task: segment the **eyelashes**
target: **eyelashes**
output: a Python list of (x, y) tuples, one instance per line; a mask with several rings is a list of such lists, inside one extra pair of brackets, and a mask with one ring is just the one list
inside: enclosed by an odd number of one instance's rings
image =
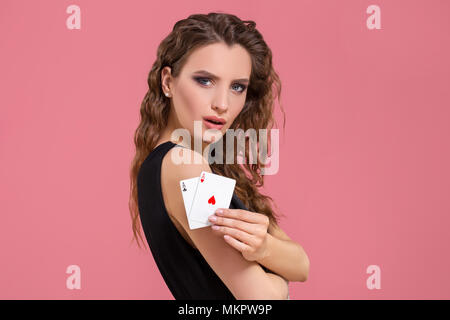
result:
[[(211, 79), (204, 77), (194, 77), (194, 80), (203, 86), (208, 86), (201, 80), (211, 81)], [(236, 91), (236, 92), (240, 93), (244, 92), (247, 88), (247, 86), (239, 83), (235, 83), (234, 85), (238, 85), (241, 89), (240, 91)]]

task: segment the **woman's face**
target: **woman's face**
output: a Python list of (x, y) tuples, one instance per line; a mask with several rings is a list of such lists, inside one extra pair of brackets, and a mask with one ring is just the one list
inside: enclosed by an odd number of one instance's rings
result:
[[(241, 45), (233, 45), (230, 49), (225, 43), (216, 43), (198, 48), (191, 53), (177, 78), (170, 77), (170, 67), (165, 67), (162, 73), (162, 79), (163, 91), (171, 93), (171, 107), (169, 119), (169, 124), (174, 128), (185, 128), (191, 133), (191, 143), (194, 138), (194, 121), (201, 121), (201, 132), (195, 132), (197, 137), (200, 133), (202, 141), (209, 144), (213, 139), (204, 137), (204, 132), (209, 129), (218, 129), (220, 134), (217, 139), (221, 137), (231, 125), (244, 106), (251, 72), (251, 56)], [(216, 117), (223, 121), (223, 125), (215, 125), (207, 121), (204, 117)]]

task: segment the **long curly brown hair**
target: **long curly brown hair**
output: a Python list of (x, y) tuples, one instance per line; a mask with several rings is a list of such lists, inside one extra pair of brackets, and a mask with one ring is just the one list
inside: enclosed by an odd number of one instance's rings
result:
[[(136, 152), (131, 165), (130, 176), (130, 192), (129, 207), (131, 215), (133, 236), (140, 248), (138, 236), (144, 245), (138, 205), (137, 186), (137, 178), (140, 167), (145, 159), (154, 148), (168, 120), (170, 105), (170, 100), (164, 95), (161, 84), (161, 70), (166, 66), (171, 67), (173, 78), (178, 76), (192, 50), (199, 47), (219, 42), (223, 42), (230, 46), (238, 43), (250, 53), (252, 64), (251, 75), (244, 107), (229, 128), (234, 130), (241, 129), (246, 132), (250, 128), (255, 129), (258, 143), (256, 154), (259, 154), (259, 146), (262, 141), (270, 142), (270, 131), (276, 123), (273, 116), (275, 98), (278, 98), (279, 104), (283, 114), (283, 130), (285, 125), (285, 114), (280, 102), (281, 82), (272, 65), (272, 53), (259, 31), (255, 28), (256, 24), (252, 19), (244, 21), (231, 14), (213, 12), (208, 14), (194, 14), (185, 19), (176, 22), (171, 33), (161, 42), (157, 50), (157, 58), (148, 75), (148, 90), (142, 102), (140, 110), (141, 119), (134, 136)], [(225, 163), (227, 148), (223, 148), (223, 164), (213, 163), (209, 165), (213, 172), (236, 180), (235, 192), (250, 211), (257, 212), (268, 216), (271, 223), (277, 224), (279, 217), (275, 213), (271, 205), (274, 199), (260, 193), (258, 189), (264, 185), (264, 176), (260, 170), (266, 166), (256, 157), (256, 163), (249, 163), (249, 142), (246, 137), (244, 163), (237, 164), (236, 158), (238, 155), (235, 147), (233, 164)], [(264, 135), (260, 135), (259, 129), (267, 129), (267, 141)], [(222, 135), (223, 145), (226, 146), (226, 135)], [(270, 154), (271, 147), (269, 142), (268, 150)]]

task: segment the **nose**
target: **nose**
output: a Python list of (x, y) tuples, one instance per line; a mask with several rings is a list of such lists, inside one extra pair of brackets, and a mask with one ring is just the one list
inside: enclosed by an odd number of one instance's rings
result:
[(224, 106), (220, 106), (214, 105), (213, 104), (212, 109), (219, 113), (224, 113), (227, 109), (228, 108)]
[(228, 108), (227, 94), (226, 90), (220, 90), (222, 91), (218, 92), (212, 105), (212, 109), (220, 113), (221, 113), (225, 112)]

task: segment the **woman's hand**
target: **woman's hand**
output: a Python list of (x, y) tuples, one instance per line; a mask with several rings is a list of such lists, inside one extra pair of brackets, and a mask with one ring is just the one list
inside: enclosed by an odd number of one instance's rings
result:
[(268, 237), (270, 236), (267, 232), (269, 225), (269, 218), (265, 215), (241, 209), (236, 209), (222, 208), (216, 210), (215, 215), (209, 216), (209, 221), (213, 224), (212, 229), (223, 234), (226, 242), (236, 249), (241, 252), (244, 258), (249, 261), (255, 261), (264, 258), (268, 255)]

